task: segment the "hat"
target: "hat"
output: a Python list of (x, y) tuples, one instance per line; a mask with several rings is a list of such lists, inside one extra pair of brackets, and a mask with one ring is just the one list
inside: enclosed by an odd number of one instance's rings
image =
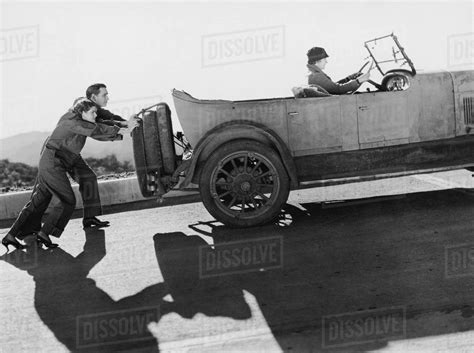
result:
[(311, 64), (315, 63), (315, 62), (328, 57), (328, 55), (325, 50), (324, 48), (318, 47), (314, 47), (307, 51), (308, 61), (308, 63)]

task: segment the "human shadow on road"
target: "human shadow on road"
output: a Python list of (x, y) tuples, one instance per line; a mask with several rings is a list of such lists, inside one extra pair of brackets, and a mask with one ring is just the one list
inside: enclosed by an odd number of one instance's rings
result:
[[(446, 275), (446, 248), (455, 244), (472, 243), (474, 196), (464, 190), (446, 190), (393, 196), (387, 199), (359, 199), (333, 205), (310, 203), (299, 206), (287, 205), (277, 224), (247, 229), (231, 229), (213, 222), (202, 222), (189, 226), (192, 230), (212, 239), (216, 246), (228, 243), (277, 236), (283, 236), (283, 268), (273, 270), (222, 275), (222, 280), (226, 282), (226, 289), (245, 290), (254, 296), (264, 317), (276, 340), (284, 351), (312, 352), (323, 351), (367, 351), (386, 347), (388, 341), (402, 342), (406, 339), (439, 335), (474, 329), (474, 323), (463, 318), (471, 318), (474, 312), (473, 277), (452, 278)], [(368, 326), (358, 333), (354, 321), (361, 318), (364, 325), (383, 320), (384, 316), (393, 324), (375, 335)], [(457, 349), (460, 343), (447, 338), (442, 343), (447, 350)], [(347, 314), (345, 323), (333, 319), (339, 314)], [(214, 296), (226, 295), (216, 286)], [(462, 323), (453, 324), (453, 315)], [(438, 318), (435, 322), (429, 318), (431, 314)], [(392, 316), (394, 307), (398, 316)]]
[[(116, 301), (108, 294), (97, 286), (94, 280), (87, 277), (90, 271), (106, 254), (104, 230), (91, 230), (86, 232), (86, 240), (83, 251), (75, 257), (60, 248), (45, 250), (31, 243), (25, 252), (17, 250), (1, 257), (5, 261), (31, 275), (35, 282), (34, 305), (40, 318), (60, 342), (64, 344), (71, 352), (115, 352), (120, 351), (159, 352), (156, 332), (149, 331), (148, 325), (157, 323), (165, 315), (174, 312), (188, 319), (200, 312), (208, 316), (220, 316), (242, 319), (250, 317), (249, 308), (240, 291), (222, 289), (215, 295), (217, 283), (209, 282), (205, 283), (199, 282), (198, 273), (193, 271), (195, 251), (203, 242), (200, 237), (186, 237), (186, 246), (183, 245), (184, 234), (172, 234), (161, 236), (155, 236), (155, 247), (158, 254), (161, 271), (165, 274), (166, 281), (148, 287), (136, 294)], [(164, 301), (163, 297), (172, 294), (173, 301)], [(182, 334), (190, 335), (189, 331)]]
[(159, 319), (163, 295), (166, 295), (163, 283), (151, 286), (136, 294), (117, 301), (113, 299), (104, 291), (97, 287), (95, 281), (87, 277), (90, 271), (106, 254), (105, 243), (105, 233), (101, 230), (91, 230), (86, 232), (86, 240), (83, 251), (75, 257), (60, 248), (45, 250), (33, 244), (28, 247), (25, 254), (18, 254), (19, 249), (1, 258), (20, 269), (27, 271), (35, 281), (34, 305), (40, 318), (60, 342), (73, 352), (114, 352), (124, 350), (139, 350), (143, 352), (158, 352), (157, 339), (147, 330), (147, 325)]

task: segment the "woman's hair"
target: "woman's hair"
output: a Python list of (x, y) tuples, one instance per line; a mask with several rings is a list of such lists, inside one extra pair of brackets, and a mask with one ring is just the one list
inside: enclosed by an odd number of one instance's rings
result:
[(73, 112), (78, 114), (82, 114), (82, 112), (86, 112), (90, 110), (92, 107), (96, 106), (96, 104), (88, 99), (84, 97), (82, 97), (75, 100), (72, 108)]

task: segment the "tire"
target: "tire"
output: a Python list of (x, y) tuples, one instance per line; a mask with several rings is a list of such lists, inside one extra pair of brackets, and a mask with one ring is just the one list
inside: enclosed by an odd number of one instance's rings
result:
[(159, 138), (161, 147), (161, 151), (163, 170), (164, 175), (172, 175), (176, 168), (176, 164), (175, 157), (176, 155), (172, 128), (171, 113), (169, 108), (167, 104), (163, 103), (158, 105), (156, 109), (158, 130)]
[(148, 111), (144, 113), (143, 120), (143, 133), (145, 144), (145, 151), (146, 165), (149, 172), (157, 172), (161, 176), (163, 168), (163, 164), (162, 160), (158, 121), (156, 112), (152, 111)]
[(139, 186), (141, 192), (144, 197), (149, 197), (153, 196), (153, 192), (148, 190), (148, 179), (147, 175), (148, 173), (146, 160), (145, 155), (145, 147), (143, 133), (143, 123), (140, 123), (132, 132), (133, 153), (134, 157), (135, 169), (137, 174), (137, 178)]
[(399, 71), (393, 71), (388, 73), (384, 76), (382, 80), (381, 85), (384, 91), (399, 91), (406, 90), (409, 88), (412, 75), (405, 72)]
[(250, 140), (235, 140), (220, 146), (205, 163), (201, 172), (199, 186), (202, 200), (209, 213), (227, 226), (240, 228), (261, 225), (271, 221), (276, 218), (288, 197), (290, 186), (288, 175), (277, 152), (270, 147), (259, 142)]

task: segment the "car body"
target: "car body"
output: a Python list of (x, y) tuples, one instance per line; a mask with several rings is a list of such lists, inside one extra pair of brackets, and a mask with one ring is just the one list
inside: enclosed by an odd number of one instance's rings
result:
[(194, 150), (192, 156), (181, 164), (171, 178), (157, 178), (166, 183), (175, 183), (179, 174), (186, 177), (179, 185), (184, 189), (191, 183), (198, 184), (203, 203), (212, 215), (227, 225), (241, 227), (258, 225), (270, 221), (279, 213), (291, 189), (377, 179), (411, 174), (474, 167), (474, 71), (444, 71), (417, 73), (395, 37), (398, 50), (393, 50), (394, 61), (398, 63), (397, 53), (402, 55), (411, 70), (397, 69), (385, 71), (377, 61), (377, 67), (384, 76), (382, 85), (374, 83), (378, 90), (352, 94), (311, 98), (298, 98), (292, 97), (236, 101), (222, 100), (200, 100), (181, 90), (173, 90), (174, 105), (185, 136)]
[[(326, 97), (297, 99), (292, 97), (242, 101), (198, 100), (183, 91), (173, 90), (175, 107), (186, 137), (194, 148), (197, 168), (221, 142), (246, 137), (247, 131), (267, 131), (252, 134), (263, 136), (269, 134), (278, 142), (277, 148), (293, 160), (287, 164), (289, 174), (297, 174), (297, 187), (312, 181), (380, 174), (409, 172), (416, 173), (430, 169), (462, 168), (474, 163), (470, 149), (472, 148), (474, 120), (473, 102), (474, 96), (474, 77), (472, 71), (442, 72), (421, 73), (412, 78), (408, 90), (385, 92), (381, 91)], [(192, 180), (197, 183), (199, 173), (194, 173)], [(270, 138), (254, 137), (263, 141)]]

